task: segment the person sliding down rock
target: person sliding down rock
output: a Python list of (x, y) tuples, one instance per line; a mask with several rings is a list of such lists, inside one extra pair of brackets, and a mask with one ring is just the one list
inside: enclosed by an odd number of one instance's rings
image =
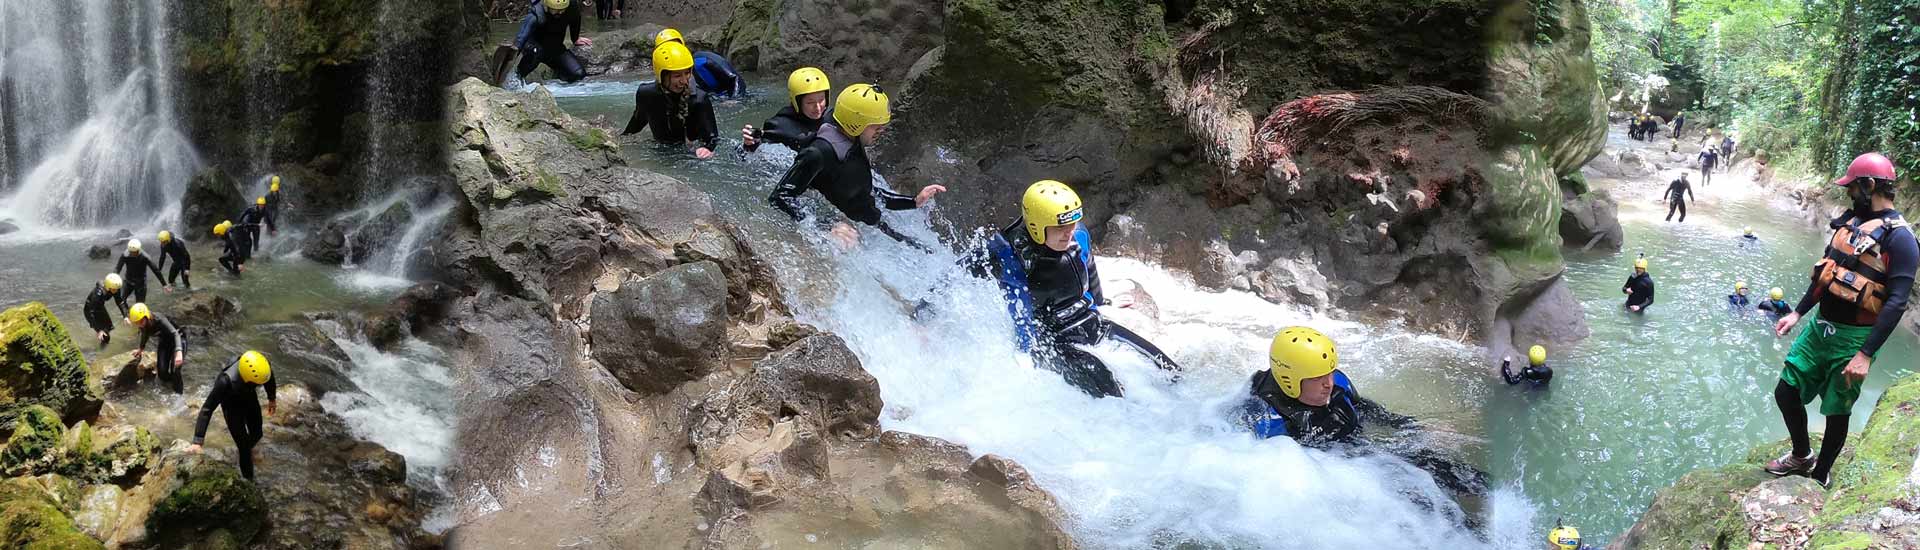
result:
[[(692, 53), (692, 68), (695, 85), (712, 96), (722, 98), (732, 98), (743, 97), (747, 94), (744, 80), (725, 57), (711, 51), (702, 50)], [(665, 44), (671, 42), (687, 46), (681, 34), (677, 29), (667, 28), (657, 33), (654, 40), (656, 49)]]
[[(997, 279), (1012, 317), (1020, 350), (1030, 353), (1038, 365), (1061, 374), (1070, 384), (1095, 397), (1122, 396), (1124, 391), (1102, 360), (1076, 346), (1095, 345), (1110, 340), (1126, 345), (1164, 370), (1179, 372), (1177, 364), (1143, 337), (1101, 316), (1099, 308), (1113, 303), (1105, 298), (1093, 259), (1089, 235), (1080, 222), (1083, 215), (1081, 200), (1066, 184), (1045, 179), (1030, 186), (1022, 199), (1022, 218), (1004, 228), (962, 258), (968, 273), (976, 277)], [(931, 304), (927, 298), (916, 303), (915, 316), (922, 319), (930, 314)]]
[(742, 128), (743, 147), (747, 152), (755, 152), (762, 141), (780, 144), (798, 152), (811, 141), (823, 123), (829, 105), (828, 98), (830, 85), (826, 74), (818, 68), (804, 67), (793, 72), (788, 79), (790, 103), (766, 121), (762, 127), (757, 129), (750, 124)]
[(117, 262), (114, 272), (121, 274), (125, 284), (124, 289), (133, 302), (144, 302), (147, 295), (147, 274), (150, 270), (155, 278), (164, 282), (164, 278), (159, 269), (148, 257), (144, 256), (142, 244), (138, 239), (129, 239), (126, 244), (125, 253)]
[(263, 418), (254, 389), (264, 386), (267, 398), (266, 415), (275, 415), (277, 386), (267, 359), (258, 351), (248, 350), (226, 367), (216, 377), (196, 420), (193, 440), (189, 452), (201, 452), (214, 409), (221, 408), (230, 435), (236, 444), (238, 464), (243, 477), (249, 480), (254, 480), (252, 449), (263, 437)]
[(143, 303), (136, 303), (130, 308), (129, 315), (130, 322), (140, 333), (139, 345), (134, 349), (134, 357), (136, 361), (140, 358), (150, 339), (156, 342), (155, 356), (158, 379), (170, 386), (175, 394), (183, 393), (183, 380), (181, 372), (184, 366), (187, 352), (186, 342), (177, 326), (164, 316), (153, 312)]
[(85, 299), (83, 309), (84, 316), (90, 328), (95, 331), (100, 348), (104, 348), (110, 341), (114, 326), (105, 304), (112, 299), (124, 317), (129, 315), (128, 305), (125, 294), (121, 292), (123, 285), (123, 279), (119, 274), (109, 273)]
[[(190, 277), (191, 261), (190, 253), (185, 243), (172, 238), (171, 231), (160, 231), (158, 235), (162, 248), (158, 267), (166, 272), (166, 276), (162, 281), (170, 293), (173, 285), (182, 284), (187, 291), (192, 289)], [(167, 263), (170, 258), (175, 261), (170, 268)]]
[(1655, 291), (1653, 280), (1648, 272), (1648, 262), (1645, 257), (1637, 258), (1634, 265), (1634, 273), (1627, 280), (1622, 289), (1624, 294), (1629, 296), (1624, 306), (1630, 311), (1638, 313), (1644, 313), (1645, 309), (1653, 303)]
[(532, 6), (523, 22), (514, 42), (514, 48), (522, 52), (515, 74), (523, 80), (541, 64), (547, 65), (560, 80), (569, 83), (577, 82), (587, 76), (580, 61), (568, 47), (570, 36), (573, 44), (580, 47), (591, 46), (592, 40), (579, 36), (582, 22), (581, 10), (572, 8), (570, 0), (537, 0)]
[[(875, 187), (865, 147), (873, 144), (891, 118), (888, 97), (877, 85), (855, 84), (844, 89), (835, 102), (831, 123), (823, 124), (816, 135), (800, 149), (792, 165), (768, 198), (769, 203), (798, 222), (806, 218), (797, 199), (809, 189), (816, 190), (846, 218), (874, 227), (890, 237), (921, 250), (932, 250), (889, 226), (882, 220), (881, 205), (890, 210), (914, 209), (925, 205), (947, 188), (940, 185), (928, 185), (912, 197)], [(830, 221), (822, 217), (816, 219), (821, 227), (844, 246), (851, 247), (858, 243), (859, 233), (845, 221)], [(677, 46), (671, 42), (662, 48)]]
[(693, 63), (692, 57), (684, 45), (678, 42), (670, 42), (657, 46), (652, 55), (656, 82), (641, 85), (636, 92), (634, 111), (622, 134), (634, 134), (651, 125), (654, 139), (662, 144), (687, 146), (696, 157), (702, 159), (710, 158), (717, 144), (718, 132), (712, 105), (708, 95), (691, 84)]
[[(1830, 470), (1846, 441), (1851, 411), (1878, 351), (1898, 325), (1907, 305), (1920, 255), (1912, 229), (1893, 206), (1896, 178), (1892, 161), (1877, 152), (1859, 155), (1834, 184), (1845, 187), (1853, 205), (1829, 226), (1835, 230), (1821, 258), (1813, 266), (1811, 284), (1793, 311), (1775, 323), (1776, 336), (1785, 336), (1816, 304), (1820, 312), (1813, 325), (1801, 331), (1788, 354), (1773, 394), (1793, 443), (1790, 453), (1770, 462), (1764, 470), (1775, 475), (1806, 475), (1826, 487)], [(1818, 397), (1826, 426), (1819, 457), (1812, 457), (1805, 406)]]
[(1545, 364), (1547, 356), (1546, 349), (1542, 346), (1536, 345), (1529, 348), (1529, 365), (1525, 367), (1518, 373), (1511, 371), (1511, 357), (1502, 358), (1501, 373), (1503, 380), (1510, 385), (1528, 382), (1530, 387), (1546, 387), (1550, 382), (1553, 375), (1552, 369)]

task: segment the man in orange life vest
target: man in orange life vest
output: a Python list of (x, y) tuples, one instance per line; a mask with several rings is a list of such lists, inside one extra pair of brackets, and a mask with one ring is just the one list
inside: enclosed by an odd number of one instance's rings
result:
[[(1805, 475), (1826, 486), (1832, 464), (1844, 446), (1850, 413), (1877, 352), (1897, 325), (1905, 309), (1920, 259), (1920, 248), (1909, 225), (1893, 207), (1896, 178), (1892, 161), (1878, 152), (1858, 156), (1834, 184), (1846, 187), (1853, 206), (1830, 224), (1834, 232), (1822, 256), (1813, 266), (1812, 283), (1793, 311), (1776, 322), (1775, 333), (1783, 337), (1817, 304), (1819, 312), (1813, 324), (1802, 331), (1788, 354), (1774, 395), (1788, 428), (1793, 447), (1790, 453), (1768, 463), (1765, 470), (1776, 475)], [(1820, 455), (1811, 456), (1805, 407), (1817, 397), (1822, 401), (1820, 411), (1827, 419)]]

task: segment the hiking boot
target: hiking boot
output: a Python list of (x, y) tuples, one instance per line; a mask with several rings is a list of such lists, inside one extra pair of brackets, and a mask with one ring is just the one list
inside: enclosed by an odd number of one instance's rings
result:
[(1765, 471), (1776, 476), (1798, 475), (1807, 476), (1815, 467), (1818, 459), (1811, 457), (1798, 457), (1790, 453), (1769, 462), (1765, 467)]

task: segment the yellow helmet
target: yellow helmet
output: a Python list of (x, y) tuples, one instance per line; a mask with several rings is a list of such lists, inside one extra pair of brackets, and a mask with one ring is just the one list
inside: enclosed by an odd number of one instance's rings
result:
[(231, 221), (224, 221), (213, 226), (213, 233), (217, 236), (224, 236), (231, 227)]
[(132, 323), (137, 324), (143, 323), (151, 318), (151, 311), (147, 305), (143, 303), (135, 303), (129, 309), (129, 319)]
[(1735, 287), (1736, 292), (1739, 291), (1744, 290), (1748, 287), (1744, 281), (1737, 281)]
[(1301, 393), (1300, 383), (1304, 380), (1328, 375), (1337, 368), (1338, 355), (1332, 340), (1313, 328), (1296, 326), (1283, 329), (1272, 339), (1269, 355), (1271, 374), (1286, 395), (1291, 398), (1298, 398)]
[(106, 275), (101, 285), (109, 292), (115, 293), (119, 292), (123, 285), (123, 279), (118, 273), (111, 273)]
[(674, 28), (664, 28), (655, 35), (654, 40), (655, 48), (668, 42), (676, 42), (685, 43), (682, 34)]
[(270, 192), (278, 192), (280, 189), (280, 177), (276, 175), (271, 177), (270, 184)]
[(1753, 229), (1749, 226), (1744, 228), (1744, 236), (1753, 236)]
[(242, 380), (247, 383), (257, 385), (266, 383), (271, 377), (271, 368), (266, 357), (258, 351), (250, 350), (243, 353), (237, 364), (237, 369)]
[(142, 252), (142, 243), (137, 239), (129, 239), (126, 244), (126, 252), (130, 254), (136, 254)]
[(796, 111), (800, 109), (797, 102), (799, 96), (813, 93), (830, 91), (831, 87), (827, 75), (820, 69), (813, 67), (804, 67), (791, 72), (787, 82), (791, 104)]
[(1633, 266), (1638, 269), (1647, 269), (1649, 264), (1647, 259), (1643, 258), (1637, 258)]
[(689, 49), (681, 42), (672, 42), (657, 46), (652, 55), (653, 64), (657, 82), (664, 86), (665, 81), (664, 72), (669, 71), (679, 71), (691, 69), (694, 65), (693, 56)]
[(163, 230), (158, 233), (157, 237), (159, 243), (166, 244), (170, 242), (172, 238), (170, 231)]
[(1782, 288), (1778, 287), (1774, 287), (1769, 290), (1769, 295), (1772, 300), (1784, 300), (1784, 293)]
[(1063, 183), (1052, 180), (1042, 180), (1033, 184), (1025, 191), (1022, 201), (1022, 214), (1029, 236), (1037, 243), (1045, 242), (1045, 228), (1063, 226), (1078, 222), (1083, 218), (1082, 201), (1072, 189)]
[(877, 85), (862, 83), (850, 86), (843, 90), (834, 103), (833, 120), (848, 137), (859, 136), (870, 125), (889, 123), (891, 119), (888, 96)]
[(570, 0), (543, 0), (544, 3), (548, 11), (562, 11), (566, 9), (570, 6)]
[(1541, 345), (1535, 345), (1530, 348), (1528, 355), (1529, 359), (1531, 365), (1538, 366), (1543, 365), (1547, 357), (1547, 351), (1545, 347)]
[(257, 197), (255, 204), (259, 206), (265, 206), (267, 201), (265, 196)]
[(1578, 550), (1580, 543), (1580, 536), (1578, 530), (1572, 527), (1560, 526), (1551, 531), (1548, 537), (1548, 542), (1557, 550)]

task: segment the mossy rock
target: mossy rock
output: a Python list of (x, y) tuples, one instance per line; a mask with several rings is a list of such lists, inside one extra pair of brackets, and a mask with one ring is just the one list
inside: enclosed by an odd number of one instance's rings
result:
[(239, 471), (230, 464), (204, 461), (186, 473), (187, 480), (159, 503), (149, 517), (147, 528), (152, 540), (164, 547), (178, 547), (206, 540), (217, 531), (224, 530), (242, 545), (252, 540), (266, 522), (266, 503), (263, 495), (254, 483), (241, 477)]
[(33, 302), (0, 312), (0, 356), (0, 426), (10, 426), (23, 409), (32, 405), (43, 405), (55, 411), (59, 418), (71, 420), (91, 417), (97, 414), (103, 402), (103, 392), (97, 382), (90, 379), (87, 362), (66, 328), (43, 303)]
[(1558, 229), (1562, 208), (1559, 181), (1539, 146), (1517, 145), (1506, 148), (1482, 170), (1485, 178), (1485, 197), (1475, 214), (1478, 228), (1492, 245), (1496, 254), (1520, 280), (1538, 280), (1557, 274), (1563, 266), (1560, 250), (1562, 242)]
[(18, 484), (0, 484), (0, 547), (28, 550), (87, 550), (104, 548), (102, 544), (80, 532), (69, 517), (46, 494)]
[[(1907, 482), (1920, 446), (1920, 375), (1909, 375), (1888, 388), (1877, 403), (1865, 430), (1850, 439), (1830, 474), (1831, 490), (1827, 505), (1813, 521), (1835, 548), (1850, 548), (1851, 542), (1863, 537), (1887, 547), (1908, 547), (1920, 542), (1911, 538), (1886, 540), (1887, 533), (1862, 533), (1884, 509), (1910, 510), (1914, 502), (1920, 502), (1920, 491)], [(1810, 548), (1823, 548), (1827, 546), (1814, 545)]]
[(0, 473), (10, 476), (35, 475), (54, 472), (59, 469), (66, 454), (63, 444), (67, 443), (64, 424), (53, 410), (41, 405), (31, 405), (21, 410), (15, 419), (13, 432), (0, 452)]

